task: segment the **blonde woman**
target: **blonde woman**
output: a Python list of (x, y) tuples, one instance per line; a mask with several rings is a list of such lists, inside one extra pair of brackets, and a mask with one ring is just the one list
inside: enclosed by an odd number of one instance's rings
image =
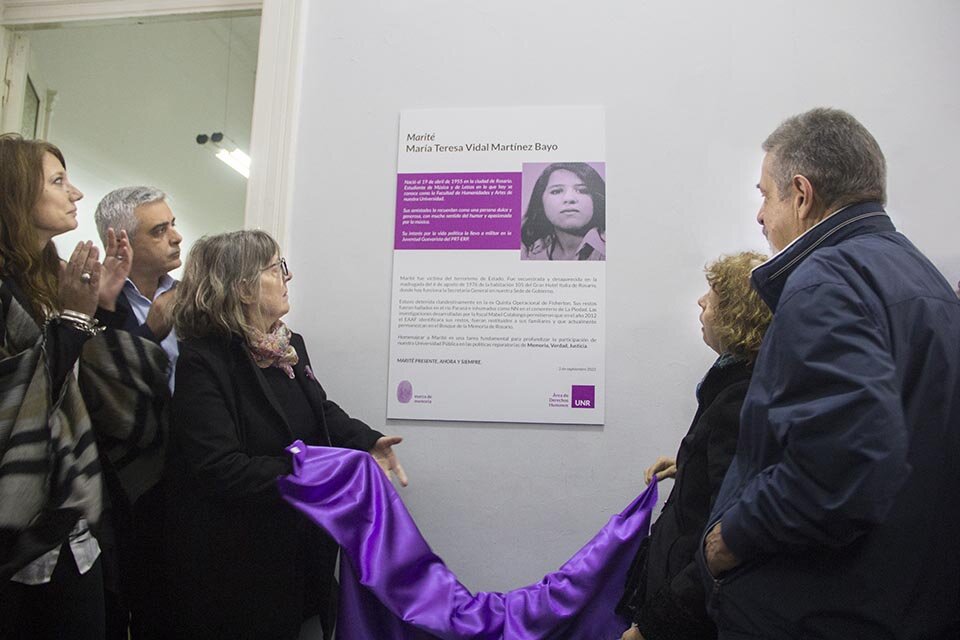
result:
[(699, 299), (702, 340), (719, 356), (697, 388), (698, 409), (675, 458), (661, 457), (645, 471), (645, 483), (675, 477), (675, 484), (661, 514), (637, 556), (628, 581), (628, 588), (618, 610), (631, 616), (635, 624), (622, 635), (622, 640), (656, 640), (660, 638), (703, 640), (716, 638), (716, 628), (706, 613), (704, 592), (695, 556), (711, 508), (736, 450), (740, 422), (739, 417), (762, 338), (771, 320), (771, 312), (750, 286), (750, 271), (766, 259), (762, 254), (746, 252), (718, 259), (706, 267), (707, 292)]

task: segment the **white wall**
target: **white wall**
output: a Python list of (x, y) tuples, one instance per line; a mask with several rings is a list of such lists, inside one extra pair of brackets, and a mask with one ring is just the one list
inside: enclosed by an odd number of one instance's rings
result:
[[(832, 0), (724, 2), (486, 0), (430, 2), (355, 0), (351, 2), (309, 3), (298, 151), (288, 253), (294, 273), (292, 326), (306, 335), (313, 363), (333, 399), (377, 428), (406, 437), (399, 450), (413, 484), (401, 493), (432, 546), (472, 590), (519, 587), (556, 568), (641, 489), (641, 471), (659, 454), (673, 453), (694, 412), (693, 388), (713, 358), (700, 339), (695, 300), (705, 287), (701, 267), (719, 253), (765, 247), (755, 220), (761, 141), (783, 118), (816, 105), (837, 106), (851, 111), (876, 135), (889, 161), (889, 208), (900, 227), (955, 281), (960, 275), (960, 220), (954, 203), (955, 151), (960, 145), (960, 85), (958, 81), (960, 4), (952, 0), (837, 2)], [(607, 110), (610, 258), (608, 262), (607, 423), (603, 428), (490, 424), (392, 422), (384, 428), (398, 111), (416, 107), (540, 105), (604, 105)]]

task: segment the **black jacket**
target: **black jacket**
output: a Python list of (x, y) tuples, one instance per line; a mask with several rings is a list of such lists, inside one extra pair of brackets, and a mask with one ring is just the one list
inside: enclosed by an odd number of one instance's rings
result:
[[(284, 450), (293, 439), (283, 410), (240, 338), (209, 337), (180, 342), (168, 464), (167, 535), (170, 598), (176, 637), (256, 638), (296, 637), (303, 618), (320, 612), (326, 634), (330, 633), (336, 595), (333, 573), (337, 547), (330, 539), (280, 498), (275, 479), (292, 471), (290, 460)], [(294, 373), (317, 419), (313, 444), (369, 450), (382, 435), (347, 414), (328, 398), (313, 374), (301, 335), (294, 334), (292, 342), (299, 356)]]
[(648, 539), (639, 551), (628, 579), (627, 590), (619, 608), (634, 619), (646, 640), (715, 638), (718, 632), (705, 611), (705, 595), (695, 556), (707, 519), (737, 445), (740, 411), (750, 382), (751, 368), (744, 360), (732, 360), (720, 358), (708, 372), (697, 390), (698, 408), (689, 431), (682, 441), (677, 456), (677, 472), (674, 486)]

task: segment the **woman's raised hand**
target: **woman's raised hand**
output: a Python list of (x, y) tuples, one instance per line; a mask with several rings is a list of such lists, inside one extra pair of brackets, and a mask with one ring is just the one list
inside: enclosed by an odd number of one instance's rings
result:
[(115, 310), (115, 302), (124, 285), (132, 267), (133, 253), (126, 231), (121, 231), (119, 235), (115, 233), (114, 228), (109, 228), (107, 234), (106, 254), (102, 264), (102, 271), (99, 289), (99, 306), (110, 311)]
[(61, 309), (75, 311), (92, 316), (96, 312), (102, 267), (99, 261), (99, 249), (90, 241), (78, 243), (67, 263), (61, 263), (61, 271), (59, 281), (59, 300)]

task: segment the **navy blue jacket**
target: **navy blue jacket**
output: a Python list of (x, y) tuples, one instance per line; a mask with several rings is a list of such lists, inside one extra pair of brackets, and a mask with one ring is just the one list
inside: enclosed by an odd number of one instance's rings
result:
[(699, 556), (708, 586), (708, 607), (723, 638), (960, 638), (960, 302), (938, 270), (898, 231), (878, 203), (861, 203), (831, 215), (754, 272), (753, 285), (774, 312), (743, 408), (738, 449), (707, 525), (722, 521), (722, 538), (743, 564), (714, 580), (706, 571), (701, 547)]
[(146, 322), (140, 323), (124, 291), (121, 291), (116, 300), (116, 307), (114, 311), (108, 311), (102, 308), (97, 308), (96, 317), (102, 325), (110, 329), (119, 329), (159, 344), (161, 341), (152, 332)]

